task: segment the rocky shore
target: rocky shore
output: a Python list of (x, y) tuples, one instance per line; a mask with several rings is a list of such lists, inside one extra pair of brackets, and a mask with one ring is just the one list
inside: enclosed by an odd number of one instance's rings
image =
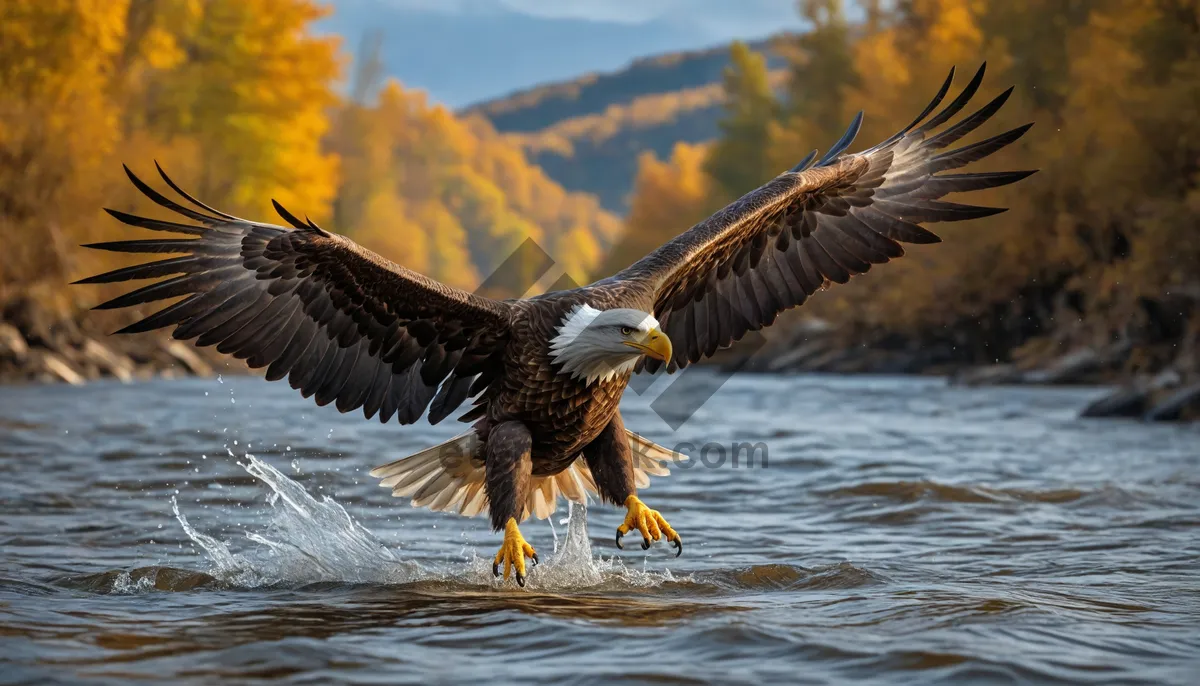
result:
[[(772, 338), (749, 357), (734, 350), (721, 364), (754, 371), (773, 373), (823, 372), (828, 373), (918, 374), (946, 376), (955, 384), (967, 386), (1008, 385), (1085, 385), (1108, 386), (1112, 389), (1085, 408), (1080, 416), (1138, 418), (1150, 421), (1187, 421), (1200, 419), (1200, 352), (1195, 345), (1159, 344), (1158, 348), (1168, 348), (1166, 354), (1146, 355), (1147, 344), (1126, 341), (1100, 347), (1058, 345), (1050, 339), (1029, 344), (1016, 361), (981, 365), (965, 364), (953, 344), (921, 345), (911, 341), (890, 342), (873, 345), (848, 345), (839, 331), (821, 321), (811, 320)], [(1146, 357), (1163, 362), (1137, 365), (1136, 360)]]
[(77, 385), (100, 378), (113, 378), (126, 382), (157, 377), (206, 376), (213, 374), (213, 365), (218, 360), (210, 351), (197, 349), (186, 343), (162, 335), (110, 336), (97, 320), (83, 315), (59, 315), (27, 298), (16, 298), (0, 307), (0, 383), (63, 382)]
[[(848, 345), (838, 331), (823, 322), (811, 320), (773, 336), (753, 352), (739, 346), (719, 356), (716, 363), (752, 371), (775, 373), (824, 372), (830, 373), (921, 374), (947, 376), (953, 383), (970, 386), (1026, 384), (1043, 385), (1101, 385), (1113, 388), (1082, 411), (1083, 417), (1121, 417), (1165, 421), (1200, 419), (1200, 361), (1189, 347), (1166, 364), (1139, 372), (1128, 371), (1136, 347), (1128, 341), (1101, 348), (1083, 347), (1067, 349), (1049, 343), (1033, 346), (1016, 362), (980, 366), (964, 364), (951, 344), (923, 346), (908, 342), (874, 345)], [(199, 349), (165, 335), (110, 336), (100, 319), (92, 314), (54, 315), (29, 299), (17, 298), (0, 307), (0, 383), (81, 383), (102, 378), (114, 378), (124, 382), (154, 378), (213, 375), (215, 367), (225, 373), (247, 370), (209, 348)]]

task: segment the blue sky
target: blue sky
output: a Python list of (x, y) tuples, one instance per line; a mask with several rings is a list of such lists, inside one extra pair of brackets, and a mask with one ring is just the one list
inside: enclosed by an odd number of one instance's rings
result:
[(722, 44), (734, 39), (752, 39), (802, 27), (793, 0), (329, 0), (336, 14), (323, 22), (323, 29), (344, 35), (348, 49), (353, 51), (365, 31), (376, 27), (384, 31), (384, 57), (390, 74), (409, 85), (424, 88), (435, 99), (457, 107), (549, 81), (568, 79), (589, 71), (607, 71), (620, 68), (637, 57)]

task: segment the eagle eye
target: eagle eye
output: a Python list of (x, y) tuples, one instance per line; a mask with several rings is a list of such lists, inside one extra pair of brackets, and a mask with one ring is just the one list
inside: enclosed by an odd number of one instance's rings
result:
[(622, 335), (627, 336), (631, 335), (634, 330), (632, 327), (626, 326), (622, 326), (620, 329)]

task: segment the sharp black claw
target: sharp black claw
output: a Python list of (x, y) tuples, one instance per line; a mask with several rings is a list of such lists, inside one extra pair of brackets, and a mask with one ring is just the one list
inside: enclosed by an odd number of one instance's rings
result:
[(539, 563), (539, 559), (536, 553), (535, 553), (531, 555), (531, 559), (534, 566), (535, 566)]
[(683, 548), (682, 542), (680, 538), (676, 538), (673, 543), (676, 548), (676, 552), (675, 557), (679, 557), (681, 555)]
[(499, 577), (500, 575), (499, 567), (499, 563), (494, 563), (493, 566), (493, 574), (495, 577)]
[(643, 538), (642, 549), (646, 550), (650, 547), (651, 543), (649, 538)]
[(616, 535), (615, 542), (617, 548), (623, 550), (623, 546), (621, 542), (622, 535), (619, 531)]
[(523, 588), (525, 587), (525, 576), (520, 574), (516, 574), (516, 580), (519, 586)]

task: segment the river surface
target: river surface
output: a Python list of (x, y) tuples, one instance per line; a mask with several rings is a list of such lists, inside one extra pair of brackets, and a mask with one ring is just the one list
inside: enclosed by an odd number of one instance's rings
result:
[[(1191, 684), (1200, 671), (1200, 427), (1075, 418), (1097, 389), (956, 388), (937, 379), (739, 375), (675, 431), (669, 426), (670, 402), (649, 406), (655, 392), (625, 395), (626, 425), (665, 445), (709, 445), (706, 462), (679, 465), (641, 493), (684, 536), (685, 550), (677, 560), (664, 545), (616, 551), (611, 539), (623, 513), (596, 503), (522, 526), (542, 559), (524, 590), (493, 580), (489, 563), (500, 541), (480, 520), (418, 510), (375, 485), (368, 470), (455, 434), (462, 425), (382, 425), (307, 402), (285, 385), (247, 378), (0, 388), (0, 683), (258, 682), (344, 683), (604, 683), (615, 677), (654, 683), (977, 683), (1046, 682)], [(751, 465), (719, 459), (734, 442), (763, 442)]]

